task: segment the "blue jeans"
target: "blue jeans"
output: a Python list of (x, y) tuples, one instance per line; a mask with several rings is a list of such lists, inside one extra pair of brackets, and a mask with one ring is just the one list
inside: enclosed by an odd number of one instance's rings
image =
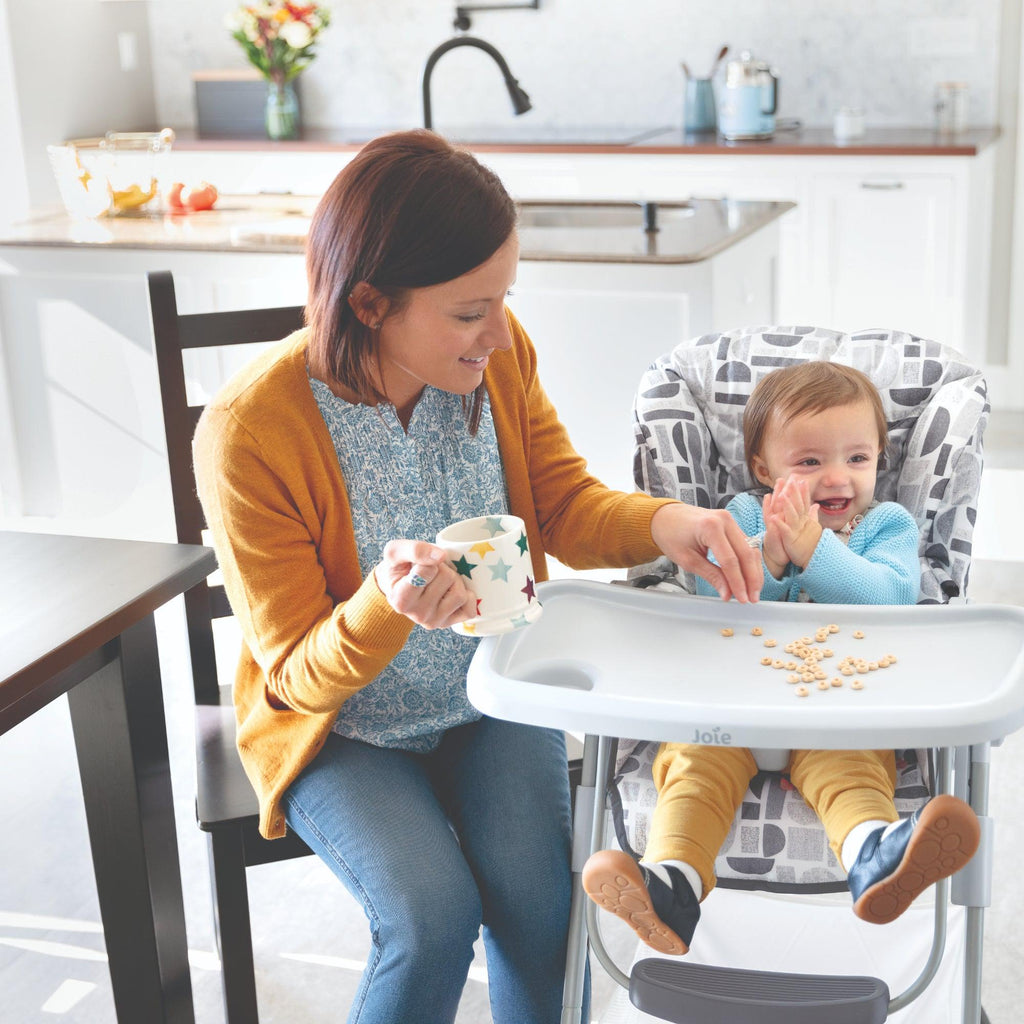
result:
[(556, 1024), (560, 1021), (570, 900), (570, 807), (563, 733), (486, 718), (448, 731), (437, 749), (426, 755), (375, 747), (331, 733), (322, 751), (289, 788), (284, 799), (287, 823), (325, 862), (363, 906), (370, 923), (372, 950), (349, 1017), (350, 1024), (449, 1024), (454, 1020), (481, 925), (486, 953), (491, 1010), (495, 1024)]

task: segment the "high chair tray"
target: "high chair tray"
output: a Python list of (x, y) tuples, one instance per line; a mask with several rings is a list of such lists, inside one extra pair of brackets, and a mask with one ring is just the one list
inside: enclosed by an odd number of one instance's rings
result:
[[(999, 605), (862, 606), (771, 602), (751, 605), (588, 581), (556, 580), (538, 586), (544, 614), (528, 628), (481, 640), (468, 674), (468, 697), (479, 710), (494, 717), (592, 734), (766, 748), (884, 749), (963, 745), (999, 739), (1024, 724), (1024, 608)], [(789, 669), (762, 665), (763, 658), (802, 665), (802, 657), (785, 651), (786, 644), (809, 636), (812, 648), (830, 648), (834, 655), (820, 659), (827, 683), (838, 678), (842, 686), (788, 683)], [(891, 665), (842, 675), (837, 666), (847, 654), (871, 663), (895, 654)], [(814, 639), (818, 628), (838, 626), (822, 643)], [(807, 696), (796, 695), (799, 684), (808, 687)]]

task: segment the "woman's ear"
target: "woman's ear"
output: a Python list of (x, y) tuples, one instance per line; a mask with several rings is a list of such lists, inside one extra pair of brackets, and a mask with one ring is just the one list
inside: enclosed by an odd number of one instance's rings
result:
[(348, 296), (348, 303), (359, 320), (368, 327), (375, 330), (379, 328), (387, 312), (389, 304), (387, 297), (368, 282), (362, 281), (357, 283)]
[(751, 457), (750, 462), (751, 467), (758, 482), (770, 488), (774, 486), (774, 481), (768, 471), (767, 463), (758, 455), (756, 454)]

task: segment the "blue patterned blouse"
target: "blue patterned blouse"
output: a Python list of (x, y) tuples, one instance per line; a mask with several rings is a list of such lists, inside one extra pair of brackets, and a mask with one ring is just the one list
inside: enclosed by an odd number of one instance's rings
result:
[[(392, 405), (353, 405), (336, 396), (323, 382), (310, 378), (312, 390), (335, 447), (350, 499), (361, 572), (365, 577), (380, 560), (384, 546), (392, 539), (407, 538), (433, 541), (438, 531), (457, 520), (508, 512), (508, 497), (489, 402), (485, 403), (476, 437), (467, 430), (460, 396), (429, 387), (424, 389), (405, 432)], [(446, 629), (428, 630), (415, 626), (402, 650), (374, 680), (344, 703), (333, 729), (337, 733), (375, 745), (424, 752), (437, 746), (445, 730), (481, 717), (466, 696), (466, 672), (478, 641)]]

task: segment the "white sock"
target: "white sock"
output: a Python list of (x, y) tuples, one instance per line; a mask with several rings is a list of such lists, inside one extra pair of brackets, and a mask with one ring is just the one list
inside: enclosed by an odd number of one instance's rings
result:
[(882, 836), (887, 834), (900, 824), (900, 820), (889, 822), (882, 820), (869, 820), (856, 825), (847, 836), (843, 843), (841, 851), (841, 860), (844, 870), (848, 872), (851, 866), (855, 863), (863, 845), (870, 834), (880, 828), (886, 829)]
[(699, 901), (703, 892), (703, 884), (699, 872), (689, 863), (677, 860), (665, 860), (667, 861), (655, 862), (641, 861), (640, 863), (664, 882), (671, 888), (671, 878), (666, 868), (673, 867), (681, 871)]

